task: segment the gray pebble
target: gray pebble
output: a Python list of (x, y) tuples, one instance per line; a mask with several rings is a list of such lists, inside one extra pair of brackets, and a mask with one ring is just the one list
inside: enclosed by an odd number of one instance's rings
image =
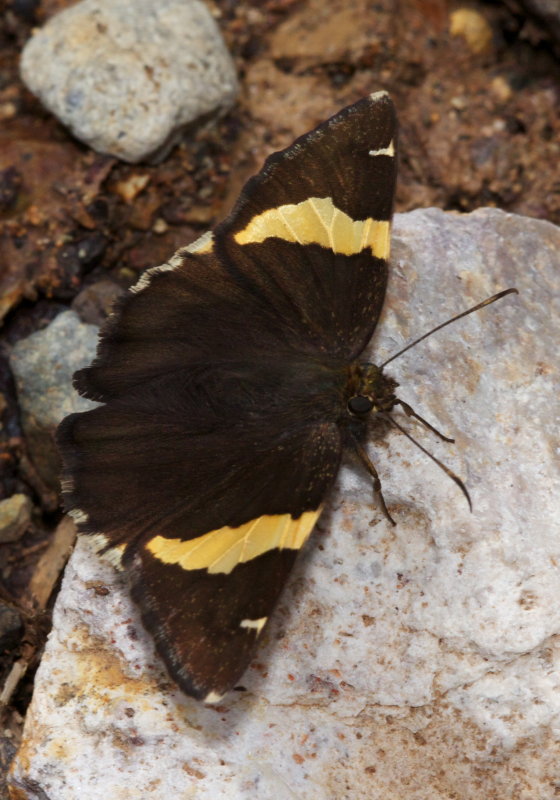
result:
[(10, 364), (15, 378), (24, 431), (29, 452), (35, 466), (46, 485), (55, 488), (58, 482), (59, 461), (53, 437), (55, 429), (64, 416), (75, 411), (85, 411), (97, 405), (79, 396), (72, 387), (72, 375), (78, 369), (89, 364), (95, 355), (98, 330), (96, 326), (84, 324), (73, 311), (60, 313), (47, 327), (18, 342), (10, 355)]
[(149, 158), (153, 160), (161, 159), (179, 138), (186, 124), (227, 110), (234, 102), (238, 89), (234, 66), (215, 21), (204, 4), (195, 0), (84, 0), (55, 15), (26, 44), (21, 57), (21, 76), (28, 88), (80, 139), (97, 151), (111, 154), (132, 163)]

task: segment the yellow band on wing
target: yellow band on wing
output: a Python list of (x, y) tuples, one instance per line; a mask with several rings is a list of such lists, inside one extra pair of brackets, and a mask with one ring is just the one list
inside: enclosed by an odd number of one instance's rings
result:
[(247, 562), (271, 550), (278, 549), (300, 549), (308, 538), (320, 513), (319, 510), (305, 512), (295, 520), (288, 514), (262, 516), (236, 528), (224, 527), (187, 541), (156, 536), (147, 542), (146, 549), (161, 562), (167, 564), (176, 564), (186, 570), (206, 569), (210, 573), (231, 573), (237, 564)]
[(377, 258), (387, 259), (390, 252), (390, 222), (385, 220), (375, 220), (371, 218), (356, 221), (335, 206), (331, 198), (317, 198), (313, 197), (296, 204), (288, 204), (270, 209), (253, 217), (244, 229), (234, 235), (235, 242), (242, 245), (262, 242), (270, 237), (274, 237), (304, 245), (317, 244), (330, 249), (336, 253), (347, 255), (357, 254), (369, 247)]

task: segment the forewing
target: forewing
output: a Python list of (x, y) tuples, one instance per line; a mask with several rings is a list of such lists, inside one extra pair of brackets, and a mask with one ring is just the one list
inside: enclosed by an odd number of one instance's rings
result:
[(216, 370), (235, 370), (238, 366), (270, 360), (270, 354), (293, 361), (295, 354), (314, 356), (315, 350), (310, 343), (298, 338), (299, 329), (287, 323), (274, 303), (268, 303), (247, 288), (242, 279), (236, 279), (217, 256), (211, 241), (207, 252), (192, 252), (187, 248), (181, 250), (165, 265), (147, 271), (137, 285), (128, 291), (118, 302), (102, 331), (96, 357), (92, 365), (75, 374), (74, 383), (78, 391), (91, 399), (106, 402), (173, 377), (180, 383), (185, 379), (199, 381), (210, 365)]
[(104, 329), (94, 364), (76, 375), (75, 386), (85, 396), (105, 402), (145, 383), (184, 369), (203, 371), (206, 364), (257, 363), (272, 352), (275, 358), (345, 362), (353, 360), (366, 345), (377, 322), (385, 294), (396, 167), (396, 117), (389, 95), (381, 92), (348, 107), (286, 149), (269, 157), (260, 173), (247, 183), (232, 214), (211, 234), (179, 252), (166, 264), (146, 272), (137, 285), (122, 298)]
[(385, 294), (396, 171), (397, 126), (393, 104), (386, 92), (379, 92), (343, 110), (313, 131), (299, 138), (293, 145), (269, 158), (260, 173), (246, 184), (231, 215), (215, 232), (215, 250), (235, 278), (243, 281), (254, 295), (279, 308), (289, 321), (299, 317), (300, 339), (311, 338), (323, 352), (348, 360), (354, 359), (366, 345), (377, 322)]

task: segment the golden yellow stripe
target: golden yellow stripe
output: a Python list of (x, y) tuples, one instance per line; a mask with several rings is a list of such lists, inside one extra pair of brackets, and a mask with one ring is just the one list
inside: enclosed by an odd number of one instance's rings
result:
[(268, 238), (274, 237), (304, 245), (317, 244), (330, 249), (334, 252), (346, 255), (358, 254), (369, 247), (375, 257), (387, 259), (390, 251), (390, 221), (369, 219), (355, 220), (335, 206), (331, 198), (317, 198), (313, 197), (296, 204), (288, 204), (273, 208), (254, 216), (244, 229), (235, 234), (234, 239), (240, 245), (264, 242)]
[(308, 538), (320, 513), (320, 510), (304, 512), (299, 518), (294, 519), (288, 514), (261, 516), (236, 528), (224, 527), (187, 541), (156, 536), (147, 542), (146, 549), (156, 558), (164, 564), (176, 564), (186, 570), (206, 569), (210, 573), (231, 573), (237, 564), (247, 562), (271, 550), (278, 549), (300, 549)]

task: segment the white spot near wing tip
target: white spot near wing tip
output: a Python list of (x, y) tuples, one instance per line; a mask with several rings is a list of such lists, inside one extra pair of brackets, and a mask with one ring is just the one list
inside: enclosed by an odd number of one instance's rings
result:
[(370, 94), (370, 100), (376, 102), (386, 97), (389, 97), (389, 93), (385, 90), (380, 90), (378, 91)]
[(263, 628), (267, 621), (268, 617), (267, 616), (257, 619), (243, 619), (238, 627), (249, 629), (253, 629), (256, 631), (256, 635), (259, 636)]
[(384, 156), (394, 157), (395, 153), (394, 145), (394, 141), (392, 139), (387, 147), (374, 150), (370, 150), (368, 154), (373, 157), (377, 156), (386, 155)]
[(209, 704), (213, 704), (221, 701), (225, 696), (224, 694), (220, 694), (214, 691), (210, 691), (203, 701), (203, 702)]

